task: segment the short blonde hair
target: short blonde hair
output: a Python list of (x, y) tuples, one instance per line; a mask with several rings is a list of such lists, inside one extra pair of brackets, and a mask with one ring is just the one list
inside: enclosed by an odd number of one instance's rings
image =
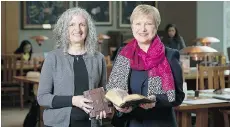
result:
[(160, 14), (158, 10), (158, 9), (153, 6), (148, 5), (144, 4), (142, 4), (137, 6), (136, 6), (131, 15), (130, 20), (131, 24), (132, 24), (134, 19), (139, 16), (144, 15), (149, 15), (153, 16), (154, 21), (155, 19), (155, 25), (157, 29), (160, 24), (161, 20)]

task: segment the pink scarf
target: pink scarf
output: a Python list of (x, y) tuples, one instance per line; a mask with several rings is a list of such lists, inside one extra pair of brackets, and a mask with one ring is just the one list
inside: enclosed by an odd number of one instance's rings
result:
[(143, 70), (148, 71), (148, 76), (150, 77), (154, 77), (158, 76), (160, 77), (162, 82), (162, 86), (163, 90), (167, 91), (168, 90), (174, 90), (174, 81), (173, 76), (171, 70), (171, 68), (165, 55), (165, 48), (159, 37), (156, 34), (156, 36), (153, 40), (146, 54), (146, 52), (145, 52), (139, 47), (137, 42), (136, 39), (131, 40), (122, 50), (119, 54), (129, 59), (130, 61), (130, 63), (131, 69), (138, 70)]

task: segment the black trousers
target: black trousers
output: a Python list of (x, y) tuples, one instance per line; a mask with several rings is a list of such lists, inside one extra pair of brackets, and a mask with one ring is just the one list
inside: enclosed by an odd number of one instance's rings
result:
[[(71, 125), (70, 123), (69, 127), (91, 127), (91, 121), (89, 120), (77, 120), (75, 121), (71, 121)], [(43, 127), (53, 127), (51, 126), (43, 125), (45, 126)]]

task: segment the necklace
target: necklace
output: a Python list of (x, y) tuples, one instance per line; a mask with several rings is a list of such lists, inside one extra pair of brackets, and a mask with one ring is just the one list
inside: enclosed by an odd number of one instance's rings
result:
[(80, 56), (84, 54), (86, 51), (84, 50), (79, 51), (78, 53), (74, 52), (72, 52), (69, 50), (68, 54), (69, 52), (69, 54), (74, 56), (74, 58), (78, 61)]
[(78, 62), (79, 59), (78, 57), (79, 57), (78, 55), (76, 58)]
[(82, 56), (85, 52), (85, 50), (82, 51), (78, 54), (76, 56), (77, 61), (78, 61), (80, 56)]

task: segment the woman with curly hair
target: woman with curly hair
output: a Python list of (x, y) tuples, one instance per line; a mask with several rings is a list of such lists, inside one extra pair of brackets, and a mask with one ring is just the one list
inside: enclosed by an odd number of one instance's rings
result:
[(88, 99), (84, 98), (83, 93), (84, 91), (104, 86), (106, 82), (106, 65), (104, 57), (101, 53), (96, 51), (97, 40), (97, 36), (95, 26), (90, 15), (83, 9), (77, 7), (75, 8), (69, 9), (62, 14), (58, 20), (56, 25), (53, 31), (54, 33), (54, 37), (57, 42), (57, 49), (54, 50), (48, 53), (43, 65), (40, 78), (37, 100), (40, 105), (46, 108), (43, 114), (43, 120), (46, 127), (95, 127), (99, 126), (99, 121), (96, 119), (101, 119), (107, 116), (103, 110), (95, 119), (89, 120), (89, 116), (90, 110), (94, 108), (89, 105), (92, 101)]

